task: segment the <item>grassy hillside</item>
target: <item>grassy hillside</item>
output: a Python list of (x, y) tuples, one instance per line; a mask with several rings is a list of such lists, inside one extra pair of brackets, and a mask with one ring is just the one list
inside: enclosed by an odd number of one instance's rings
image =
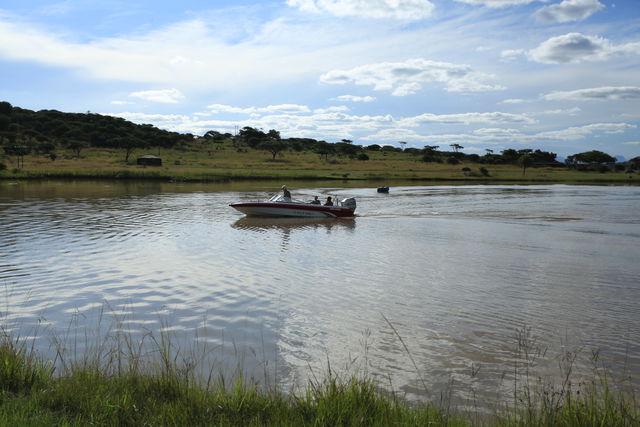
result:
[[(7, 168), (0, 172), (0, 178), (53, 178), (58, 177), (85, 178), (129, 178), (198, 181), (211, 181), (231, 179), (327, 179), (350, 180), (419, 180), (485, 182), (512, 182), (639, 183), (640, 177), (635, 173), (613, 172), (604, 173), (575, 171), (562, 167), (528, 168), (523, 176), (523, 169), (514, 165), (490, 165), (465, 162), (455, 165), (444, 163), (425, 163), (421, 156), (398, 152), (368, 152), (369, 160), (360, 160), (337, 156), (331, 156), (327, 159), (311, 152), (286, 151), (274, 159), (267, 151), (235, 148), (231, 140), (221, 143), (201, 142), (195, 141), (180, 149), (142, 149), (134, 152), (126, 163), (124, 150), (103, 148), (85, 148), (77, 158), (71, 150), (62, 150), (54, 161), (49, 156), (33, 154), (24, 156), (19, 166), (17, 157), (5, 155), (1, 160)], [(135, 165), (136, 157), (143, 154), (160, 155), (164, 164), (158, 168)], [(479, 168), (485, 168), (488, 174), (483, 176)]]
[[(637, 171), (623, 172), (631, 167), (621, 165), (616, 173), (602, 166), (594, 167), (594, 171), (577, 171), (555, 161), (556, 154), (537, 150), (505, 150), (500, 154), (488, 153), (482, 156), (460, 152), (461, 146), (454, 147), (455, 152), (441, 151), (435, 146), (402, 150), (396, 147), (372, 145), (364, 147), (345, 140), (335, 143), (299, 138), (281, 139), (278, 130), (265, 132), (245, 126), (237, 136), (211, 131), (201, 137), (161, 130), (151, 125), (138, 125), (122, 119), (97, 114), (64, 113), (52, 110), (30, 111), (0, 101), (0, 179), (53, 178), (115, 178), (208, 181), (250, 179), (325, 179), (348, 180), (418, 180), (476, 182), (524, 182), (639, 183)], [(136, 164), (136, 158), (145, 153), (162, 157), (162, 167), (144, 167)], [(519, 164), (526, 164), (527, 168), (525, 174)]]

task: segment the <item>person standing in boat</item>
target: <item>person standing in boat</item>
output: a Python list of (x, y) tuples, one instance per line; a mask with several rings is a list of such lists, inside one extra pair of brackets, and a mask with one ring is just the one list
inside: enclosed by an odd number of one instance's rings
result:
[(326, 206), (333, 206), (333, 202), (331, 196), (328, 196), (326, 202), (323, 204)]
[(288, 201), (289, 203), (292, 199), (291, 198), (291, 194), (287, 188), (286, 184), (285, 186), (284, 184), (282, 187), (284, 201)]

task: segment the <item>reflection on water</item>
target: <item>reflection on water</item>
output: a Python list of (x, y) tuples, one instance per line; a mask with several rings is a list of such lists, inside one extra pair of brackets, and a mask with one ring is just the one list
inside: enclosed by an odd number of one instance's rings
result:
[(232, 223), (232, 228), (256, 231), (279, 230), (284, 233), (288, 233), (296, 229), (313, 229), (322, 228), (328, 232), (335, 227), (340, 228), (351, 229), (355, 228), (356, 223), (354, 218), (305, 218), (271, 217), (244, 217)]
[[(243, 368), (258, 376), (266, 363), (285, 386), (311, 375), (310, 369), (321, 370), (329, 356), (333, 367), (356, 366), (379, 378), (392, 378), (393, 385), (411, 396), (437, 396), (452, 380), (461, 385), (457, 393), (463, 398), (472, 392), (493, 397), (513, 369), (517, 330), (530, 325), (539, 342), (550, 349), (537, 368), (542, 372), (557, 365), (554, 357), (576, 344), (588, 352), (595, 349), (614, 370), (624, 369), (637, 385), (640, 381), (640, 286), (637, 279), (640, 272), (640, 188), (634, 187), (550, 186), (394, 186), (388, 195), (375, 192), (377, 185), (341, 188), (332, 183), (289, 185), (295, 197), (305, 200), (315, 195), (354, 196), (359, 200), (356, 219), (246, 218), (227, 206), (233, 201), (262, 199), (279, 190), (280, 183), (178, 184), (147, 182), (79, 182), (0, 183), (0, 282), (5, 288), (1, 311), (4, 327), (43, 339), (39, 348), (44, 354), (51, 350), (46, 336), (71, 330), (70, 319), (100, 337), (99, 318), (115, 318), (119, 329), (139, 337), (160, 329), (171, 333), (185, 348), (196, 342), (230, 352), (217, 356), (222, 367), (233, 369), (240, 352)], [(419, 368), (418, 376), (398, 334), (403, 338)], [(429, 384), (425, 391), (420, 377)]]

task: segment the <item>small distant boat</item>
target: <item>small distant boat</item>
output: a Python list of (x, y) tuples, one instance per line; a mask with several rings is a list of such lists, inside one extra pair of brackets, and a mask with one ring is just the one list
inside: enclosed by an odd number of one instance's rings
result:
[(389, 193), (389, 186), (385, 186), (381, 187), (378, 187), (377, 190), (378, 193)]
[(241, 202), (233, 203), (228, 205), (248, 216), (277, 217), (306, 217), (325, 218), (352, 217), (356, 208), (356, 203), (355, 198), (347, 198), (340, 201), (337, 200), (332, 206), (295, 201), (292, 200), (288, 201), (284, 199), (283, 195), (277, 194), (267, 201), (249, 202)]

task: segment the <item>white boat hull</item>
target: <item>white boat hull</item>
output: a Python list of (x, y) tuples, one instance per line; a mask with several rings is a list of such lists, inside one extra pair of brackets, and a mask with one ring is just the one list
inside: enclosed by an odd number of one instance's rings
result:
[(316, 205), (307, 203), (291, 202), (272, 202), (258, 202), (236, 203), (230, 204), (230, 206), (243, 213), (249, 216), (278, 217), (300, 217), (321, 218), (350, 217), (354, 215), (355, 207), (353, 208), (342, 206), (332, 206)]

